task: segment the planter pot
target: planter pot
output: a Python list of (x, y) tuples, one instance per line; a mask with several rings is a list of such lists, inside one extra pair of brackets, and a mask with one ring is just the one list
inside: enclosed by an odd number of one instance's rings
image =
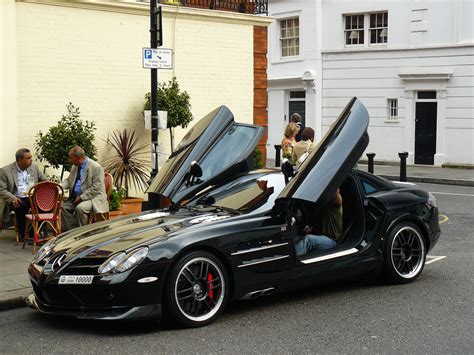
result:
[(141, 212), (142, 210), (142, 202), (145, 201), (141, 198), (131, 197), (127, 198), (125, 198), (121, 199), (120, 204), (121, 205), (120, 210), (122, 214), (126, 215)]
[(124, 215), (123, 212), (119, 209), (120, 210), (110, 211), (109, 214), (109, 220), (110, 220), (120, 217), (120, 216)]

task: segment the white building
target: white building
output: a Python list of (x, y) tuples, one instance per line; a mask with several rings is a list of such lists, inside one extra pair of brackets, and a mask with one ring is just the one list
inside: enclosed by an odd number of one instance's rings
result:
[[(474, 164), (474, 38), (472, 20), (474, 0), (419, 1), (415, 0), (381, 1), (302, 0), (298, 1), (270, 1), (270, 14), (276, 18), (269, 31), (269, 145), (279, 144), (289, 114), (293, 108), (305, 107), (306, 125), (315, 128), (318, 139), (328, 128), (352, 96), (357, 96), (367, 107), (371, 118), (369, 132), (371, 141), (367, 150), (377, 153), (376, 160), (396, 161), (401, 150), (410, 152), (408, 163), (436, 165), (450, 164)], [(304, 101), (294, 105), (295, 96)]]

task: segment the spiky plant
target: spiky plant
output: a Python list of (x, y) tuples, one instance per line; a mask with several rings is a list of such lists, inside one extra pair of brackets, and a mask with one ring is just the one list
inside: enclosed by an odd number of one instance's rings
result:
[(126, 190), (127, 198), (129, 193), (129, 187), (133, 186), (138, 190), (144, 191), (148, 185), (149, 173), (148, 175), (149, 166), (149, 162), (145, 157), (148, 152), (148, 144), (140, 144), (138, 137), (135, 133), (135, 130), (130, 130), (124, 129), (123, 131), (113, 132), (108, 138), (106, 142), (111, 147), (115, 154), (111, 156), (104, 161), (104, 169), (112, 174), (115, 186), (119, 188), (123, 185)]

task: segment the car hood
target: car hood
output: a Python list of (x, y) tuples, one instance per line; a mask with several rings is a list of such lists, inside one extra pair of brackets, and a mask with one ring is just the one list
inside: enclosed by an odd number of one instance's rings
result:
[(355, 96), (348, 104), (339, 117), (333, 124), (319, 144), (304, 161), (296, 174), (285, 187), (279, 196), (279, 200), (291, 198), (315, 202), (321, 199), (322, 202), (329, 201), (336, 190), (342, 183), (348, 174), (353, 168), (367, 146), (369, 141), (367, 130), (369, 122), (369, 116), (365, 107)]
[(53, 250), (54, 254), (66, 252), (69, 260), (80, 256), (97, 257), (107, 257), (117, 252), (130, 250), (140, 246), (150, 245), (170, 238), (178, 234), (184, 229), (197, 228), (203, 224), (217, 221), (231, 217), (233, 214), (224, 211), (216, 212), (216, 209), (183, 209), (176, 211), (160, 211), (156, 210), (128, 216), (114, 220), (93, 224), (78, 228), (66, 233), (55, 241)]
[[(200, 191), (211, 185), (217, 184), (225, 179), (243, 172), (250, 171), (252, 154), (265, 128), (252, 125), (238, 123), (234, 121), (234, 115), (227, 107), (223, 106), (217, 108), (196, 123), (187, 133), (174, 152), (164, 164), (148, 188), (147, 192), (157, 194), (168, 199), (168, 203), (178, 205), (183, 203)], [(199, 166), (198, 173), (192, 167)]]

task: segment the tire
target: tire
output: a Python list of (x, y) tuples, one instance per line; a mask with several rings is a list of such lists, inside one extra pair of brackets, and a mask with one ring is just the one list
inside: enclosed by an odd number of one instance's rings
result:
[(165, 314), (165, 318), (173, 321), (179, 325), (186, 327), (198, 327), (207, 325), (214, 321), (223, 311), (227, 302), (229, 290), (228, 283), (228, 279), (225, 268), (219, 259), (212, 254), (204, 251), (196, 251), (183, 256), (173, 267), (167, 280), (164, 293), (165, 306), (163, 310)]
[(395, 227), (390, 233), (384, 248), (384, 266), (385, 276), (390, 283), (403, 284), (414, 281), (421, 273), (424, 267), (427, 252), (426, 243), (420, 229), (415, 225), (408, 222), (402, 222)]

